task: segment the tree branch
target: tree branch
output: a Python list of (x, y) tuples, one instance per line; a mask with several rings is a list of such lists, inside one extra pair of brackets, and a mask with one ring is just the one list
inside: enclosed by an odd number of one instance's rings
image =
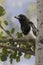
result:
[(0, 39), (0, 43), (9, 42), (13, 41), (14, 42), (29, 42), (33, 44), (35, 44), (36, 40), (34, 39), (29, 39), (29, 40), (22, 38), (13, 38), (13, 40), (10, 36), (10, 38), (4, 39)]
[(34, 55), (36, 54), (32, 51), (20, 48), (14, 47), (3, 45), (0, 44), (0, 47), (3, 48), (15, 50), (20, 51), (24, 53), (28, 53), (29, 54)]

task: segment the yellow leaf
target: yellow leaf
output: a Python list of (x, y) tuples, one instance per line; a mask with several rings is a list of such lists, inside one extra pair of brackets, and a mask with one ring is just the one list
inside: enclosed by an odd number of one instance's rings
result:
[(29, 9), (30, 11), (34, 11), (36, 7), (35, 4), (31, 4)]

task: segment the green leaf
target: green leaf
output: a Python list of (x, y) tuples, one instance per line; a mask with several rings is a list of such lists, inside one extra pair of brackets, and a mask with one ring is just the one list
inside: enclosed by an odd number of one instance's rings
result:
[(5, 48), (2, 49), (2, 54), (1, 59), (2, 61), (6, 61), (8, 56), (7, 49)]
[(8, 56), (7, 50), (8, 49), (4, 48), (2, 50), (3, 55)]
[(13, 27), (10, 32), (12, 33), (10, 34), (13, 34), (15, 30)]
[(7, 56), (6, 56), (2, 54), (1, 59), (1, 61), (6, 61), (7, 60)]
[(13, 55), (11, 53), (10, 58), (10, 62), (12, 65), (13, 59)]
[(4, 8), (1, 6), (0, 7), (0, 16), (6, 15), (4, 14), (6, 13)]
[(6, 39), (8, 37), (6, 36), (2, 36), (3, 39)]
[(5, 20), (4, 23), (7, 27), (8, 23), (7, 20), (6, 22)]
[(16, 59), (17, 62), (21, 61), (20, 60), (20, 56), (17, 56)]
[(16, 59), (17, 51), (14, 51), (13, 58)]
[(23, 36), (22, 33), (17, 32), (17, 38), (19, 38)]
[(3, 35), (3, 31), (1, 31), (0, 33), (0, 37), (1, 39)]
[(9, 34), (10, 34), (10, 31), (8, 30), (5, 31)]
[(22, 54), (19, 50), (18, 55), (19, 56), (23, 55)]
[(30, 54), (26, 54), (23, 56), (27, 59), (28, 59), (32, 56)]

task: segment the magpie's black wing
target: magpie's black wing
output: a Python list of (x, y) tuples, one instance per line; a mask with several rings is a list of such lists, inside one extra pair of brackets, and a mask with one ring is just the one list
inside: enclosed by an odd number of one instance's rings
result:
[(30, 31), (30, 26), (26, 25), (22, 25), (24, 26), (21, 26), (22, 31), (24, 35), (27, 35)]

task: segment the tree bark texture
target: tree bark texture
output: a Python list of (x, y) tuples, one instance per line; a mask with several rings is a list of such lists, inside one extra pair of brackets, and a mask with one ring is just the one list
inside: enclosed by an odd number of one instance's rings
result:
[(37, 28), (39, 29), (39, 33), (37, 37), (36, 44), (36, 49), (35, 53), (36, 57), (35, 60), (36, 58), (35, 65), (43, 65), (43, 0), (37, 0)]

